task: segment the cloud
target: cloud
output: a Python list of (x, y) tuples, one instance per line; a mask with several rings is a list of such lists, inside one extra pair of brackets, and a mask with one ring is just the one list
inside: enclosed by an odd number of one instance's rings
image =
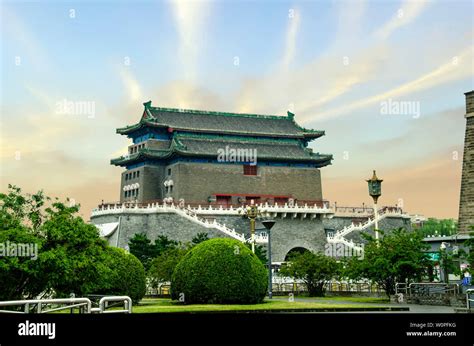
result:
[(376, 37), (383, 40), (388, 38), (395, 30), (410, 23), (418, 17), (422, 12), (430, 3), (429, 1), (421, 0), (404, 0), (400, 8), (395, 15), (380, 28), (374, 33)]
[(51, 70), (48, 57), (44, 48), (39, 43), (39, 41), (33, 33), (14, 11), (3, 3), (1, 6), (2, 31), (5, 30), (4, 35), (18, 44), (21, 49), (18, 53), (21, 60), (21, 64), (31, 64), (38, 70), (45, 71), (49, 71)]
[[(317, 117), (318, 120), (352, 112), (375, 103), (408, 94), (412, 95), (417, 92), (437, 86), (445, 83), (470, 77), (474, 74), (474, 70), (472, 66), (473, 56), (473, 47), (469, 47), (457, 55), (452, 60), (421, 76), (409, 82), (396, 87), (382, 93), (376, 94), (348, 104), (339, 107), (335, 107), (325, 111), (318, 112)], [(315, 120), (314, 115), (312, 118), (303, 116), (300, 120), (304, 123), (310, 120)], [(310, 109), (307, 111), (315, 111)]]
[(156, 95), (154, 99), (157, 106), (176, 108), (201, 109), (212, 110), (221, 110), (228, 108), (218, 94), (217, 94), (210, 90), (186, 81), (173, 81), (175, 82), (168, 83), (157, 89), (152, 95)]
[(206, 20), (209, 16), (210, 12), (210, 1), (192, 1), (172, 0), (170, 3), (176, 24), (179, 37), (178, 48), (178, 58), (181, 63), (180, 70), (182, 70), (186, 79), (192, 81), (196, 80), (198, 60), (204, 42), (203, 40)]
[(134, 76), (129, 67), (121, 66), (119, 69), (119, 74), (126, 91), (126, 94), (128, 98), (127, 102), (133, 104), (143, 102), (144, 98), (142, 88), (139, 83)]
[(293, 61), (295, 56), (296, 50), (296, 41), (299, 28), (300, 24), (300, 14), (299, 10), (295, 9), (291, 9), (289, 15), (288, 27), (287, 28), (285, 45), (284, 54), (282, 60), (281, 65), (284, 71), (288, 70), (289, 67)]
[[(458, 214), (461, 171), (462, 160), (452, 160), (449, 149), (416, 163), (402, 164), (394, 169), (377, 168), (377, 175), (384, 180), (382, 187), (382, 195), (379, 201), (379, 205), (389, 205), (402, 204), (405, 212), (421, 214), (431, 217), (444, 218), (457, 218)], [(363, 203), (369, 206), (373, 203), (368, 195), (366, 182), (364, 180), (370, 177), (371, 172), (368, 168), (367, 175), (355, 177), (349, 176), (332, 177), (330, 172), (324, 171), (323, 186), (324, 198), (332, 202), (337, 201), (338, 206), (359, 206)]]

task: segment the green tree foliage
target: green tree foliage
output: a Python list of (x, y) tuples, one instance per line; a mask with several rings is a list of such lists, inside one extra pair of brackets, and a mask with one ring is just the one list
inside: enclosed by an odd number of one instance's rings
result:
[(144, 267), (140, 261), (133, 255), (128, 253), (124, 250), (119, 248), (108, 247), (103, 254), (102, 262), (103, 266), (97, 286), (93, 291), (99, 294), (118, 295), (126, 295), (130, 297), (134, 303), (138, 303), (142, 299), (146, 292), (146, 279)]
[(454, 235), (457, 231), (457, 222), (452, 219), (440, 219), (430, 218), (426, 221), (425, 221), (422, 227), (417, 230), (425, 237), (438, 235), (436, 236)]
[(152, 244), (151, 240), (147, 237), (145, 233), (135, 234), (130, 240), (128, 245), (129, 245), (129, 252), (138, 258), (145, 268), (147, 270), (149, 267), (152, 260), (156, 255), (156, 247)]
[[(255, 246), (255, 254), (264, 265), (268, 265), (267, 251), (265, 246), (257, 244)], [(248, 248), (251, 249), (251, 243), (245, 243)]]
[(291, 256), (288, 262), (281, 267), (279, 274), (285, 276), (291, 277), (298, 280), (302, 280), (306, 286), (310, 296), (324, 296), (325, 291), (324, 288), (325, 284), (333, 278), (337, 276), (339, 271), (339, 266), (336, 260), (333, 258), (320, 253), (314, 253), (309, 251), (305, 251), (301, 253), (296, 253)]
[(129, 244), (130, 253), (131, 253), (138, 258), (147, 271), (150, 267), (152, 260), (160, 255), (168, 249), (177, 247), (179, 243), (177, 241), (171, 240), (166, 236), (161, 235), (153, 242), (147, 237), (145, 233), (137, 233), (130, 239)]
[(378, 243), (373, 237), (367, 235), (363, 235), (368, 241), (364, 249), (364, 257), (361, 259), (355, 257), (348, 260), (344, 269), (344, 273), (348, 278), (356, 280), (364, 278), (376, 283), (385, 290), (386, 294), (390, 297), (395, 291), (395, 285), (398, 281), (402, 283), (412, 281), (419, 282), (427, 273), (427, 269), (431, 264), (425, 252), (429, 246), (423, 242), (423, 237), (420, 233), (414, 232), (408, 232), (403, 229), (398, 229), (386, 235), (381, 231), (382, 236)]
[[(13, 300), (22, 299), (23, 297), (34, 298), (46, 289), (47, 283), (46, 279), (39, 270), (38, 261), (28, 257), (0, 257), (0, 300)], [(16, 243), (29, 244), (36, 244), (38, 251), (42, 248), (43, 239), (33, 234), (24, 226), (18, 225), (10, 228), (0, 230), (0, 244)]]
[(103, 253), (107, 246), (105, 241), (99, 237), (98, 229), (93, 225), (85, 223), (81, 217), (74, 215), (80, 210), (78, 206), (67, 207), (62, 202), (54, 202), (52, 207), (46, 209), (47, 217), (41, 228), (45, 241), (39, 256), (38, 260), (41, 271), (48, 279), (48, 284), (58, 297), (66, 297), (73, 293), (77, 296), (82, 296), (93, 292), (97, 284), (97, 280), (104, 265), (101, 260)]
[(193, 238), (191, 242), (193, 246), (194, 246), (200, 243), (209, 239), (208, 233), (199, 233), (194, 237)]
[(171, 287), (172, 299), (181, 301), (187, 304), (197, 303), (240, 304), (252, 304), (262, 302), (267, 290), (267, 272), (265, 267), (256, 256), (242, 243), (236, 240), (223, 238), (214, 238), (199, 244), (191, 249), (177, 265), (172, 276)]
[[(69, 206), (57, 200), (53, 202), (40, 191), (33, 195), (24, 195), (19, 187), (9, 185), (9, 193), (0, 195), (0, 243), (10, 242), (16, 244), (35, 244), (38, 250), (36, 258), (26, 257), (0, 257), (0, 300), (33, 298), (39, 295), (53, 293), (58, 297), (68, 296), (72, 293), (78, 296), (96, 293), (99, 288), (104, 288), (102, 273), (115, 271), (117, 276), (135, 275), (132, 269), (136, 267), (130, 265), (124, 273), (119, 272), (125, 266), (119, 266), (109, 257), (113, 256), (114, 250), (110, 250), (105, 241), (100, 238), (98, 230), (95, 226), (84, 222), (82, 218), (76, 215), (79, 209), (79, 205)], [(144, 286), (145, 281), (143, 272), (143, 282)]]
[(466, 257), (467, 260), (470, 265), (471, 271), (472, 273), (474, 266), (474, 225), (470, 226), (471, 230), (470, 235), (470, 239), (466, 240), (465, 244), (468, 248), (468, 253)]
[(166, 250), (159, 256), (152, 260), (150, 268), (148, 272), (148, 276), (152, 287), (156, 288), (163, 283), (170, 282), (172, 278), (172, 275), (176, 266), (185, 255), (188, 251), (188, 249), (179, 247), (171, 248)]

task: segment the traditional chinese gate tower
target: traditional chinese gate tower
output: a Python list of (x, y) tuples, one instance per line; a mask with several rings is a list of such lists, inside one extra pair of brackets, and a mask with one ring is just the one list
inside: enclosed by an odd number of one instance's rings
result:
[[(309, 142), (324, 135), (324, 131), (311, 130), (303, 128), (296, 123), (291, 112), (286, 116), (277, 116), (228, 113), (153, 107), (150, 102), (144, 103), (145, 108), (140, 121), (136, 124), (128, 127), (117, 129), (117, 133), (125, 135), (133, 140), (133, 144), (129, 146), (128, 155), (112, 160), (111, 163), (125, 168), (121, 179), (120, 202), (131, 202), (146, 203), (163, 200), (178, 203), (180, 199), (188, 203), (206, 204), (211, 202), (224, 205), (240, 204), (252, 199), (257, 203), (272, 203), (285, 204), (290, 199), (301, 201), (322, 201), (320, 168), (331, 163), (332, 156), (315, 153), (307, 147)], [(248, 153), (256, 154), (256, 162), (243, 161)], [(222, 153), (228, 154), (223, 160)]]

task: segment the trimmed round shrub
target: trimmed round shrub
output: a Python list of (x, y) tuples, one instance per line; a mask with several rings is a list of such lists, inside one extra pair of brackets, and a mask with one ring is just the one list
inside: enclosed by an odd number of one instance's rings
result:
[(103, 266), (101, 272), (98, 285), (97, 294), (116, 295), (125, 295), (130, 297), (135, 305), (142, 299), (146, 292), (146, 279), (144, 267), (140, 261), (133, 255), (120, 248), (111, 247), (107, 247), (104, 256)]
[(267, 289), (267, 270), (255, 254), (242, 243), (236, 240), (223, 238), (215, 238), (203, 242), (191, 249), (178, 264), (173, 272), (171, 284), (171, 293), (172, 299), (181, 301), (187, 304), (197, 303), (240, 304), (253, 304), (263, 302)]

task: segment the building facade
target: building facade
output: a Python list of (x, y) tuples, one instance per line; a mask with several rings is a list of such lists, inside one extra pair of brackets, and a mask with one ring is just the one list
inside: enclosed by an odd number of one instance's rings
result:
[[(277, 222), (272, 229), (272, 258), (275, 263), (284, 262), (290, 252), (305, 250), (324, 252), (329, 243), (339, 242), (358, 250), (361, 239), (356, 235), (363, 230), (373, 234), (374, 223), (373, 212), (365, 208), (338, 208), (340, 215), (336, 216), (333, 208), (323, 199), (320, 169), (332, 163), (332, 155), (313, 152), (307, 145), (324, 135), (324, 131), (305, 129), (297, 124), (291, 111), (284, 116), (227, 113), (154, 107), (147, 101), (139, 123), (134, 125), (117, 129), (117, 133), (127, 136), (132, 142), (126, 155), (111, 160), (111, 164), (123, 167), (120, 190), (120, 202), (102, 204), (92, 211), (91, 222), (99, 228), (102, 236), (113, 246), (127, 248), (129, 241), (135, 234), (144, 233), (151, 241), (162, 235), (184, 243), (189, 242), (199, 233), (207, 233), (209, 237), (230, 237), (246, 243), (250, 240), (249, 221), (243, 213), (245, 207), (253, 203), (258, 205), (261, 215), (257, 222), (256, 243), (266, 246), (268, 237), (260, 221), (262, 217), (273, 217)], [(410, 228), (410, 217), (397, 208), (383, 209), (379, 211), (379, 228), (389, 230), (400, 227)]]
[(124, 135), (133, 140), (133, 144), (129, 146), (127, 155), (111, 160), (112, 164), (123, 167), (120, 191), (120, 202), (130, 202), (147, 203), (151, 201), (172, 201), (176, 203), (180, 200), (193, 204), (215, 203), (225, 205), (245, 204), (247, 200), (253, 199), (257, 203), (264, 202), (284, 204), (290, 200), (322, 201), (321, 178), (319, 169), (331, 163), (332, 156), (316, 153), (307, 147), (309, 142), (324, 135), (323, 131), (310, 130), (302, 128), (295, 122), (293, 113), (288, 112), (288, 116), (276, 116), (227, 113), (152, 107), (151, 102), (147, 102), (141, 120), (137, 124), (123, 128), (117, 129), (117, 133)]

